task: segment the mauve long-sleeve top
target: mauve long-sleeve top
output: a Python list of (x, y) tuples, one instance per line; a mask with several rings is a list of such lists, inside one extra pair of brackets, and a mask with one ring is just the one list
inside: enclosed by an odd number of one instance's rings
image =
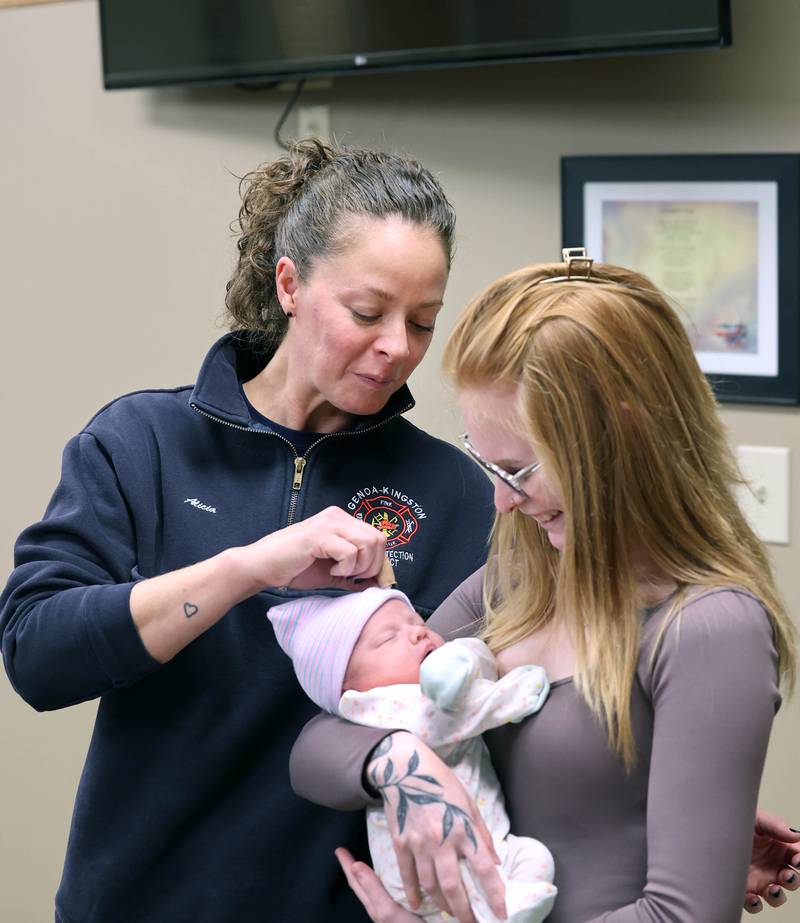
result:
[[(559, 895), (548, 923), (738, 923), (752, 841), (757, 796), (772, 720), (780, 703), (776, 652), (770, 622), (759, 600), (738, 589), (710, 589), (687, 601), (679, 619), (670, 623), (652, 662), (652, 649), (669, 603), (643, 613), (642, 645), (632, 696), (632, 719), (638, 759), (630, 773), (608, 745), (606, 731), (582, 699), (570, 678), (553, 681), (549, 698), (539, 713), (485, 735), (506, 799), (513, 833), (540, 838), (554, 854)], [(292, 783), (300, 796), (345, 811), (370, 803), (361, 783), (364, 758), (385, 732), (353, 726), (325, 714), (308, 724), (292, 753)], [(482, 570), (460, 585), (429, 621), (446, 639), (473, 633), (482, 608)]]

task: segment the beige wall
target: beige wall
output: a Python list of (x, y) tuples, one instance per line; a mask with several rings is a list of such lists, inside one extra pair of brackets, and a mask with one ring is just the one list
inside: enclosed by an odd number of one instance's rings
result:
[[(235, 175), (276, 154), (271, 132), (286, 95), (221, 89), (102, 92), (96, 5), (78, 2), (0, 10), (0, 300), (4, 316), (0, 349), (0, 380), (4, 405), (0, 490), (0, 571), (10, 570), (12, 541), (22, 527), (40, 514), (57, 479), (61, 446), (102, 403), (116, 395), (141, 386), (168, 386), (192, 381), (205, 346), (219, 333), (217, 318), (234, 251), (227, 225), (238, 209)], [(553, 258), (559, 251), (559, 157), (563, 154), (800, 151), (800, 75), (797, 68), (800, 12), (794, 0), (733, 0), (735, 47), (729, 51), (337, 80), (329, 91), (309, 94), (306, 101), (331, 104), (333, 128), (346, 142), (399, 148), (412, 152), (441, 175), (459, 213), (459, 250), (448, 295), (447, 314), (432, 351), (436, 354), (460, 305), (487, 280), (526, 261)], [(2, 820), (0, 824), (0, 919), (23, 923), (51, 920), (52, 897), (59, 877), (71, 805), (95, 710), (91, 704), (53, 714), (36, 715), (0, 682)], [(792, 546), (773, 549), (780, 583), (794, 613), (800, 612), (800, 477), (800, 410), (749, 407), (724, 410), (733, 441), (792, 447)], [(797, 733), (798, 705), (791, 706), (778, 719), (761, 802), (800, 823)], [(455, 434), (457, 421), (442, 395), (435, 354), (416, 375), (417, 422), (447, 436)]]

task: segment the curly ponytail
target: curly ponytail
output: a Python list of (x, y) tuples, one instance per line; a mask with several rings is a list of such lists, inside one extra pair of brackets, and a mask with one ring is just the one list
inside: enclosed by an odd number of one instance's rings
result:
[(274, 254), (278, 227), (309, 177), (332, 158), (333, 150), (314, 140), (299, 143), (291, 148), (288, 156), (262, 165), (242, 178), (239, 187), (242, 203), (237, 220), (231, 225), (241, 233), (236, 246), (239, 254), (236, 270), (227, 285), (225, 302), (232, 328), (260, 332), (265, 346), (276, 346), (284, 336), (287, 322), (276, 297), (274, 267), (280, 255)]
[(233, 228), (239, 230), (237, 267), (227, 286), (225, 302), (231, 329), (247, 331), (268, 351), (275, 351), (286, 332), (287, 322), (276, 297), (275, 266), (283, 255), (293, 260), (300, 278), (307, 278), (315, 260), (335, 252), (342, 243), (345, 220), (360, 216), (383, 218), (395, 215), (430, 228), (438, 234), (449, 265), (453, 250), (455, 214), (437, 180), (420, 163), (402, 156), (369, 150), (334, 148), (312, 139), (294, 143), (286, 156), (258, 167), (240, 180), (242, 204)]

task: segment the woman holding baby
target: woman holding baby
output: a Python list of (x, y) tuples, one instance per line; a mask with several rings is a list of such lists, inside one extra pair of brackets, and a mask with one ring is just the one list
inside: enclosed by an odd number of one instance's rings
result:
[[(507, 800), (513, 833), (540, 838), (553, 852), (559, 894), (550, 918), (555, 923), (646, 921), (736, 921), (739, 917), (761, 772), (782, 678), (790, 687), (795, 671), (795, 631), (775, 588), (763, 547), (742, 516), (732, 494), (738, 478), (709, 386), (698, 367), (683, 326), (666, 299), (646, 278), (615, 266), (596, 266), (582, 252), (565, 254), (565, 263), (530, 266), (494, 282), (465, 310), (447, 344), (444, 364), (460, 395), (467, 452), (494, 477), (497, 517), (488, 564), (453, 593), (429, 622), (444, 637), (479, 634), (494, 652), (501, 674), (527, 663), (543, 665), (551, 681), (550, 697), (539, 713), (486, 735)], [(421, 887), (461, 921), (473, 920), (458, 870), (462, 859), (484, 880), (487, 896), (500, 898), (488, 844), (473, 846), (458, 829), (445, 836), (434, 804), (409, 810), (399, 833), (396, 806), (382, 789), (407, 893), (413, 902)], [(295, 749), (294, 782), (300, 792), (322, 800), (320, 778), (335, 765), (351, 768), (323, 797), (327, 804), (349, 807), (363, 790), (359, 761), (384, 734), (330, 726), (333, 718), (312, 723)], [(390, 765), (404, 767), (412, 757), (435, 791), (455, 801), (459, 789), (441, 760), (413, 735), (398, 731), (382, 742), (365, 764), (367, 785)], [(415, 918), (387, 900), (369, 870), (340, 851), (343, 868), (373, 918), (383, 923)], [(778, 881), (796, 885), (796, 872), (787, 865)]]

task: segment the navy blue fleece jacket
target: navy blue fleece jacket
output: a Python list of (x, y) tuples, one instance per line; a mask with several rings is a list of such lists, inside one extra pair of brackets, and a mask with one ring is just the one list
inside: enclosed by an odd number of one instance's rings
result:
[(348, 891), (331, 853), (338, 844), (360, 849), (363, 816), (333, 813), (296, 798), (289, 785), (288, 758), (294, 738), (316, 709), (304, 697), (266, 619), (267, 608), (293, 591), (267, 590), (243, 602), (164, 666), (146, 652), (130, 615), (129, 594), (134, 583), (208, 558), (228, 547), (243, 545), (334, 504), (384, 530), (399, 584), (424, 616), (484, 560), (492, 512), (490, 482), (461, 452), (419, 430), (400, 416), (414, 404), (405, 386), (377, 416), (362, 419), (354, 430), (325, 436), (309, 447), (298, 488), (296, 454), (288, 440), (252, 423), (238, 383), (255, 375), (261, 366), (243, 338), (228, 334), (209, 351), (195, 387), (133, 393), (105, 406), (65, 448), (62, 477), (42, 520), (24, 531), (16, 544), (15, 569), (0, 600), (3, 660), (13, 686), (35, 709), (48, 710), (99, 697), (96, 723), (78, 793), (55, 916), (64, 923), (245, 923), (268, 920), (302, 923), (348, 923), (367, 919)]

